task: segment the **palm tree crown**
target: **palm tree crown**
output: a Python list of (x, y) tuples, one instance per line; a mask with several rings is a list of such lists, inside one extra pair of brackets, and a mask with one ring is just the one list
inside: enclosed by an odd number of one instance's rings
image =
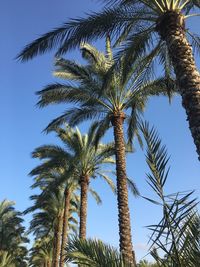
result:
[(158, 58), (159, 62), (164, 65), (166, 78), (171, 75), (171, 71), (170, 66), (173, 65), (174, 70), (182, 99), (182, 104), (185, 109), (189, 123), (189, 127), (200, 159), (200, 109), (199, 105), (200, 101), (200, 75), (196, 65), (190, 44), (186, 38), (189, 38), (194, 48), (199, 50), (200, 46), (200, 38), (188, 30), (185, 25), (185, 19), (191, 16), (189, 13), (193, 8), (200, 8), (200, 0), (154, 0), (150, 1), (146, 0), (104, 0), (103, 2), (107, 3), (107, 7), (102, 12), (90, 14), (86, 19), (75, 19), (66, 23), (61, 27), (46, 34), (29, 45), (20, 53), (18, 57), (23, 60), (27, 60), (54, 47), (58, 47), (57, 55), (62, 55), (70, 49), (78, 46), (82, 42), (86, 42), (101, 37), (105, 36), (109, 33), (112, 37), (118, 37), (117, 44), (123, 42), (122, 53), (129, 60), (133, 62), (140, 56), (144, 54), (150, 53), (148, 56), (149, 60)]

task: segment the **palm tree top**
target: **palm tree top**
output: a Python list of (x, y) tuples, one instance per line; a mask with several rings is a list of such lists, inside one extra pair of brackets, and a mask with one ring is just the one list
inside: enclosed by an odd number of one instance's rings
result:
[[(195, 7), (200, 8), (200, 0), (154, 0), (150, 1), (146, 0), (102, 0), (106, 3), (106, 7), (98, 13), (92, 13), (85, 18), (79, 18), (70, 20), (59, 27), (43, 35), (28, 45), (16, 57), (22, 61), (27, 61), (40, 54), (42, 54), (54, 48), (57, 48), (57, 55), (61, 55), (74, 48), (79, 47), (82, 42), (89, 42), (98, 38), (106, 37), (108, 33), (112, 37), (121, 35), (125, 36), (130, 35), (132, 36), (138, 32), (143, 32), (145, 28), (146, 37), (147, 39), (150, 30), (155, 30), (157, 20), (164, 14), (171, 12), (176, 12), (184, 14), (184, 18), (189, 17), (188, 13)], [(194, 37), (193, 39), (195, 43)]]
[(86, 64), (82, 65), (72, 61), (62, 58), (58, 58), (55, 63), (56, 69), (54, 73), (55, 76), (66, 79), (67, 83), (59, 83), (47, 85), (44, 89), (38, 92), (40, 99), (38, 103), (38, 107), (44, 107), (50, 104), (65, 103), (74, 103), (76, 107), (70, 108), (59, 117), (52, 121), (45, 130), (50, 131), (66, 122), (71, 126), (77, 125), (83, 121), (88, 120), (98, 120), (98, 130), (96, 131), (97, 139), (102, 137), (105, 132), (111, 125), (113, 116), (119, 113), (125, 118), (128, 125), (128, 141), (131, 145), (134, 133), (139, 138), (135, 122), (138, 121), (144, 110), (144, 108), (149, 96), (164, 94), (175, 90), (175, 82), (169, 77), (159, 78), (155, 80), (151, 80), (151, 66), (148, 65), (149, 59), (139, 59), (133, 62), (131, 57), (127, 58), (122, 56), (119, 61), (115, 61), (112, 51), (110, 38), (107, 35), (106, 42), (106, 49), (105, 53), (100, 52), (93, 46), (86, 43), (82, 43), (80, 48), (84, 59), (86, 59)]

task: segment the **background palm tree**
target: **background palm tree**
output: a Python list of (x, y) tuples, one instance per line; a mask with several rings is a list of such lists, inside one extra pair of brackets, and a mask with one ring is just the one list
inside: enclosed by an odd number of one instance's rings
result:
[(15, 210), (14, 206), (15, 202), (4, 200), (0, 203), (0, 265), (4, 266), (6, 264), (11, 267), (12, 265), (16, 267), (20, 267), (26, 266), (26, 262), (27, 250), (24, 244), (28, 242), (28, 240), (25, 235), (25, 229), (22, 225), (23, 221), (21, 213)]
[[(70, 230), (76, 232), (76, 228), (77, 222), (74, 216), (74, 212), (79, 213), (78, 206), (79, 208), (78, 202), (77, 204), (78, 199), (75, 194), (74, 189), (72, 191), (72, 184), (71, 189), (65, 185), (65, 188), (57, 186), (52, 189), (48, 187), (44, 188), (44, 184), (43, 182), (45, 178), (50, 178), (53, 180), (51, 182), (55, 184), (55, 180), (60, 178), (58, 174), (56, 177), (55, 169), (53, 173), (45, 173), (40, 172), (40, 174), (44, 176), (37, 179), (37, 182), (33, 185), (42, 186), (43, 190), (41, 194), (32, 196), (31, 199), (35, 201), (34, 205), (26, 210), (25, 213), (32, 212), (39, 209), (40, 211), (36, 212), (30, 225), (30, 232), (32, 232), (36, 235), (36, 239), (45, 237), (50, 235), (50, 238), (52, 235), (53, 255), (53, 261), (52, 265), (56, 267), (59, 265), (59, 261), (60, 257), (63, 257), (63, 252), (62, 250), (65, 245), (67, 236)], [(66, 204), (66, 191), (71, 193), (67, 198), (67, 207)], [(50, 183), (49, 179), (47, 183)], [(64, 236), (65, 240), (62, 240)]]
[(33, 245), (31, 249), (30, 248), (29, 265), (31, 267), (36, 267), (40, 266), (45, 267), (52, 267), (51, 262), (52, 262), (53, 254), (53, 248), (52, 243), (53, 241), (50, 236), (46, 238), (38, 239)]
[[(43, 190), (42, 194), (46, 197), (46, 193), (53, 192), (61, 186), (64, 191), (63, 199), (64, 203), (63, 211), (63, 215), (61, 219), (62, 227), (61, 241), (60, 258), (60, 266), (62, 267), (64, 263), (64, 250), (67, 240), (69, 221), (73, 219), (70, 214), (73, 212), (79, 213), (80, 206), (79, 205), (80, 201), (76, 193), (79, 186), (76, 177), (75, 178), (71, 172), (70, 177), (68, 172), (69, 164), (69, 155), (60, 147), (51, 145), (51, 146), (46, 145), (37, 148), (31, 155), (35, 158), (40, 158), (44, 162), (32, 170), (30, 174), (34, 176), (36, 175), (35, 182), (31, 188), (39, 187)], [(60, 247), (60, 240), (59, 243)]]
[[(110, 40), (107, 36), (106, 45), (106, 54), (100, 52), (94, 47), (88, 44), (82, 44), (81, 49), (83, 57), (88, 61), (88, 65), (81, 65), (69, 60), (59, 59), (56, 62), (56, 70), (54, 75), (65, 78), (71, 81), (75, 81), (75, 85), (71, 83), (65, 84), (60, 83), (49, 85), (38, 93), (40, 96), (39, 106), (43, 107), (53, 103), (75, 103), (78, 107), (69, 108), (63, 115), (54, 120), (47, 126), (47, 132), (66, 121), (72, 126), (78, 124), (88, 119), (98, 119), (98, 123), (95, 130), (96, 143), (112, 125), (114, 134), (115, 144), (118, 201), (119, 221), (120, 249), (124, 252), (125, 258), (134, 260), (131, 236), (130, 216), (129, 212), (125, 153), (126, 147), (124, 139), (123, 124), (125, 120), (128, 126), (127, 132), (128, 136), (128, 143), (132, 144), (133, 135), (136, 135), (141, 142), (138, 132), (138, 122), (149, 96), (158, 94), (166, 91), (166, 88), (174, 88), (174, 83), (163, 78), (151, 81), (144, 79), (147, 70), (141, 67), (141, 62), (130, 63), (129, 72), (124, 72), (127, 62), (123, 57), (120, 62), (120, 70), (113, 69), (115, 62), (112, 53)], [(138, 190), (135, 190), (136, 195)]]
[[(97, 193), (89, 187), (89, 181), (87, 180), (86, 188), (85, 192), (85, 181), (82, 181), (83, 177), (87, 176), (87, 179), (96, 178), (96, 176), (100, 176), (115, 190), (114, 184), (102, 170), (101, 165), (109, 163), (113, 163), (113, 159), (110, 157), (113, 153), (112, 145), (94, 144), (96, 124), (90, 128), (88, 135), (82, 135), (78, 129), (74, 130), (69, 127), (65, 129), (59, 128), (55, 129), (59, 138), (63, 141), (63, 148), (55, 145), (46, 145), (38, 148), (32, 153), (33, 157), (42, 159), (43, 163), (38, 166), (31, 171), (30, 175), (36, 175), (35, 182), (33, 187), (40, 186), (44, 191), (43, 193), (54, 190), (59, 186), (64, 186), (65, 188), (64, 194), (65, 196), (64, 212), (62, 220), (63, 224), (60, 261), (60, 266), (63, 266), (64, 262), (64, 250), (67, 239), (67, 231), (68, 225), (67, 220), (70, 209), (69, 201), (73, 201), (75, 205), (74, 199), (72, 199), (74, 191), (79, 187), (81, 188), (80, 221), (80, 237), (85, 239), (86, 231), (87, 201), (87, 194), (89, 190), (96, 200), (100, 205), (101, 200)], [(56, 176), (56, 172), (61, 173)], [(83, 183), (83, 188), (82, 190), (81, 183)], [(49, 173), (47, 172), (53, 171), (53, 173)], [(59, 245), (60, 241), (58, 241)]]
[[(80, 227), (79, 238), (86, 238), (86, 228), (87, 206), (87, 194), (89, 187), (90, 179), (99, 176), (103, 178), (111, 187), (114, 191), (114, 185), (111, 179), (106, 175), (102, 168), (102, 166), (108, 163), (114, 163), (114, 162), (111, 156), (113, 155), (113, 145), (111, 144), (106, 145), (99, 143), (95, 143), (97, 125), (95, 122), (90, 128), (87, 135), (81, 135), (81, 134), (77, 127), (76, 130), (70, 129), (69, 127), (65, 130), (61, 128), (57, 128), (56, 131), (61, 139), (70, 150), (73, 156), (73, 160), (70, 162), (72, 170), (74, 170), (77, 176), (77, 178), (80, 184), (81, 193), (80, 202)], [(90, 192), (94, 193), (98, 197), (93, 191)]]
[[(200, 109), (199, 105), (200, 101), (200, 75), (197, 69), (190, 45), (186, 36), (187, 32), (193, 46), (199, 49), (200, 45), (200, 38), (186, 29), (185, 24), (185, 19), (192, 15), (188, 15), (192, 8), (200, 8), (200, 0), (153, 0), (150, 2), (146, 0), (103, 0), (101, 1), (107, 3), (106, 8), (101, 12), (97, 13), (93, 13), (86, 18), (73, 20), (67, 22), (60, 27), (45, 34), (25, 47), (17, 57), (23, 61), (30, 59), (39, 54), (44, 53), (54, 47), (58, 47), (57, 55), (61, 55), (70, 49), (80, 45), (81, 42), (103, 37), (108, 33), (113, 36), (119, 38), (117, 43), (124, 41), (125, 47), (122, 48), (126, 54), (126, 57), (131, 57), (133, 61), (140, 55), (147, 52), (152, 48), (150, 59), (159, 56), (160, 63), (165, 63), (166, 74), (169, 75), (169, 63), (164, 60), (168, 54), (173, 65), (182, 98), (182, 102), (187, 114), (189, 125), (197, 150), (198, 155), (200, 156), (200, 128), (199, 124), (200, 118)], [(163, 46), (168, 48), (163, 50)]]

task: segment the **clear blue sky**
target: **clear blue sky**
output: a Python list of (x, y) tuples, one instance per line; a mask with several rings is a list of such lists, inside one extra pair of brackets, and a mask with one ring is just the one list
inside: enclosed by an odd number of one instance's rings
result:
[[(40, 35), (61, 24), (69, 18), (81, 16), (86, 12), (100, 9), (100, 1), (84, 0), (37, 0), (33, 1), (21, 0), (16, 1), (8, 0), (2, 0), (0, 4), (1, 15), (0, 22), (1, 39), (0, 44), (0, 75), (1, 79), (0, 116), (1, 123), (0, 140), (1, 156), (0, 167), (1, 173), (0, 200), (7, 198), (16, 202), (16, 207), (22, 211), (30, 205), (29, 196), (34, 193), (29, 188), (33, 180), (28, 175), (31, 169), (35, 167), (37, 162), (31, 158), (30, 153), (37, 147), (43, 144), (55, 143), (56, 140), (53, 135), (46, 135), (41, 132), (49, 122), (63, 111), (63, 107), (55, 106), (40, 110), (35, 107), (37, 100), (35, 92), (41, 89), (47, 84), (56, 80), (52, 77), (53, 63), (53, 53), (40, 56), (29, 62), (22, 64), (13, 60), (21, 49), (28, 43)], [(157, 127), (164, 144), (166, 144), (171, 158), (170, 162), (171, 168), (167, 186), (168, 193), (184, 190), (195, 189), (198, 196), (200, 191), (199, 164), (184, 112), (179, 97), (175, 97), (170, 106), (166, 98), (155, 98), (150, 101), (145, 113), (145, 118)], [(118, 230), (116, 200), (105, 184), (101, 180), (92, 183), (102, 197), (104, 204), (99, 207), (89, 198), (88, 217), (88, 236), (97, 237), (118, 247)], [(154, 206), (141, 199), (130, 198), (130, 204), (132, 223), (132, 231), (133, 241), (138, 259), (145, 255), (149, 233), (143, 226), (156, 222), (159, 217), (158, 212)], [(127, 165), (128, 175), (134, 179), (142, 194), (148, 196), (152, 194), (145, 180), (147, 169), (143, 153), (136, 144), (136, 152), (128, 156)], [(200, 33), (197, 23), (199, 19), (191, 19), (190, 24), (193, 31)], [(74, 52), (68, 57), (79, 60), (79, 55)], [(26, 226), (31, 217), (26, 215)]]

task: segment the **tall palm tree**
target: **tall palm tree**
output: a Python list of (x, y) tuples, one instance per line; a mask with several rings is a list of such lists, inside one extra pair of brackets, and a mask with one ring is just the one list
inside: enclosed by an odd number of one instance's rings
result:
[[(68, 204), (72, 194), (72, 190), (77, 189), (77, 183), (80, 184), (81, 193), (80, 202), (80, 230), (79, 234), (80, 238), (86, 238), (87, 199), (88, 190), (94, 196), (97, 202), (102, 203), (97, 193), (89, 187), (90, 179), (99, 176), (106, 180), (114, 191), (114, 184), (103, 171), (101, 165), (114, 162), (111, 156), (113, 153), (113, 148), (112, 144), (104, 145), (99, 143), (99, 144), (94, 143), (97, 124), (93, 124), (89, 130), (88, 135), (82, 135), (78, 129), (74, 130), (69, 127), (65, 129), (59, 128), (55, 129), (58, 135), (63, 142), (64, 148), (52, 145), (48, 145), (37, 148), (33, 153), (33, 157), (36, 157), (45, 160), (42, 164), (31, 171), (31, 175), (37, 175), (45, 174), (48, 169), (64, 168), (67, 170), (57, 179), (56, 183), (50, 184), (50, 187), (54, 188), (56, 186), (65, 184), (65, 204), (63, 226), (62, 245), (60, 261), (61, 267), (64, 263), (64, 249), (66, 244), (67, 234), (67, 215), (69, 211), (69, 206)], [(36, 178), (36, 182), (34, 186), (45, 185), (43, 175)]]
[[(74, 169), (77, 175), (78, 180), (80, 184), (81, 195), (80, 200), (80, 228), (79, 237), (84, 239), (86, 236), (86, 229), (87, 207), (87, 193), (89, 189), (90, 179), (99, 176), (105, 180), (114, 191), (115, 187), (111, 179), (105, 174), (106, 170), (103, 170), (102, 166), (106, 164), (115, 163), (112, 157), (113, 153), (113, 144), (107, 144), (95, 143), (96, 132), (97, 128), (97, 124), (95, 123), (89, 128), (88, 134), (82, 135), (78, 129), (75, 130), (68, 128), (65, 130), (61, 128), (57, 128), (56, 131), (63, 142), (70, 148), (71, 152), (74, 157), (73, 161), (71, 161), (71, 165)], [(91, 193), (95, 193), (92, 190)]]
[[(28, 209), (25, 213), (32, 211), (39, 208), (38, 212), (34, 213), (33, 218), (30, 223), (30, 228), (29, 232), (33, 232), (33, 233), (36, 237), (36, 239), (52, 236), (53, 253), (52, 266), (54, 267), (58, 267), (59, 262), (60, 250), (60, 243), (62, 227), (63, 209), (63, 193), (59, 190), (58, 189), (56, 194), (51, 192), (46, 199), (42, 199), (42, 203), (40, 199), (38, 196), (33, 196), (32, 199), (36, 198), (36, 203), (32, 207)], [(38, 207), (40, 206), (41, 208)]]
[[(18, 57), (22, 60), (28, 60), (39, 54), (44, 53), (54, 47), (58, 48), (57, 55), (61, 55), (70, 49), (80, 45), (81, 42), (103, 37), (108, 33), (114, 36), (120, 33), (121, 37), (118, 40), (124, 40), (126, 55), (134, 59), (142, 53), (147, 53), (152, 47), (151, 58), (158, 55), (162, 64), (166, 54), (168, 54), (173, 65), (182, 98), (182, 102), (187, 114), (189, 125), (197, 150), (198, 155), (200, 156), (200, 92), (200, 75), (197, 69), (191, 47), (186, 34), (187, 34), (195, 48), (200, 48), (200, 37), (191, 33), (185, 26), (185, 20), (192, 15), (190, 12), (193, 8), (200, 8), (200, 0), (154, 0), (150, 1), (146, 0), (101, 0), (107, 4), (106, 8), (101, 12), (97, 13), (93, 13), (86, 18), (73, 20), (67, 22), (60, 27), (45, 34), (25, 47)], [(168, 49), (163, 51), (163, 46)], [(165, 66), (169, 65), (165, 60)]]
[[(161, 93), (166, 91), (167, 85), (173, 87), (173, 83), (166, 83), (166, 80), (161, 78), (157, 80), (148, 81), (144, 78), (149, 70), (138, 67), (142, 65), (141, 60), (129, 65), (128, 72), (125, 72), (127, 61), (122, 57), (119, 70), (115, 71), (113, 67), (115, 64), (112, 53), (110, 40), (108, 36), (106, 43), (106, 54), (100, 52), (94, 47), (88, 44), (82, 44), (81, 50), (83, 57), (88, 61), (88, 65), (80, 65), (72, 61), (62, 59), (58, 59), (56, 63), (57, 68), (55, 72), (55, 76), (63, 77), (71, 81), (75, 81), (75, 84), (70, 83), (62, 84), (60, 83), (49, 85), (38, 93), (40, 97), (39, 106), (42, 107), (56, 103), (75, 103), (77, 107), (70, 108), (61, 116), (51, 122), (47, 128), (47, 132), (66, 121), (72, 126), (88, 119), (98, 119), (95, 139), (98, 141), (112, 125), (115, 143), (116, 168), (117, 178), (118, 214), (120, 242), (120, 248), (126, 258), (135, 261), (132, 247), (130, 217), (128, 203), (127, 181), (125, 153), (126, 147), (124, 139), (124, 132), (123, 127), (124, 121), (127, 122), (128, 143), (132, 144), (133, 135), (136, 135), (140, 141), (137, 127), (139, 118), (143, 111), (149, 96)], [(89, 179), (85, 177), (85, 181)]]
[(32, 197), (30, 198), (36, 202), (33, 205), (25, 211), (25, 213), (32, 212), (36, 210), (40, 210), (32, 216), (33, 218), (30, 224), (30, 228), (29, 232), (33, 232), (36, 236), (36, 239), (41, 238), (48, 237), (52, 237), (53, 242), (53, 256), (52, 267), (59, 267), (59, 260), (61, 252), (61, 241), (63, 234), (63, 222), (66, 221), (67, 227), (66, 231), (72, 230), (75, 231), (77, 222), (75, 218), (73, 218), (73, 212), (77, 210), (71, 208), (72, 204), (74, 207), (74, 203), (71, 203), (71, 198), (69, 199), (69, 203), (67, 208), (68, 212), (66, 218), (64, 218), (65, 212), (65, 194), (66, 188), (64, 189), (60, 187), (56, 187), (53, 191), (48, 190), (44, 191), (39, 195), (30, 196)]
[[(78, 182), (76, 178), (74, 180), (72, 173), (69, 178), (68, 169), (69, 162), (68, 159), (68, 155), (63, 152), (60, 147), (54, 146), (46, 146), (48, 145), (37, 148), (33, 153), (32, 156), (45, 160), (42, 164), (33, 169), (30, 174), (35, 176), (35, 182), (32, 186), (32, 188), (39, 187), (43, 190), (42, 194), (46, 197), (46, 193), (53, 192), (61, 186), (64, 187), (64, 198), (63, 215), (61, 219), (62, 229), (61, 240), (61, 249), (60, 246), (60, 240), (58, 243), (60, 252), (60, 266), (63, 267), (64, 257), (64, 250), (67, 240), (69, 221), (73, 219), (70, 215), (73, 212), (77, 212), (79, 209), (79, 201), (76, 191), (79, 187)], [(60, 184), (59, 180), (63, 180), (61, 184)], [(59, 259), (59, 256), (56, 258)], [(64, 177), (64, 183), (63, 181)]]
[[(151, 267), (189, 267), (187, 266), (198, 267), (200, 260), (200, 217), (196, 207), (198, 203), (195, 198), (191, 200), (192, 192), (186, 192), (171, 194), (166, 194), (164, 189), (168, 178), (169, 170), (168, 166), (169, 156), (168, 158), (166, 147), (162, 145), (162, 142), (154, 128), (150, 128), (148, 123), (141, 123), (140, 128), (143, 133), (147, 145), (146, 154), (146, 160), (150, 170), (150, 172), (147, 176), (147, 182), (156, 194), (156, 198), (152, 199), (144, 197), (148, 201), (161, 207), (163, 213), (163, 217), (158, 224), (155, 224), (148, 226), (153, 233), (150, 238), (151, 244), (151, 254), (157, 262), (150, 265), (147, 261), (140, 261), (137, 267)], [(68, 244), (66, 250), (66, 261), (79, 264), (83, 264), (83, 266), (89, 266), (96, 267), (100, 266), (115, 267), (124, 267), (129, 266), (117, 250), (99, 240), (79, 240), (76, 238), (72, 238)], [(164, 258), (158, 255), (160, 252), (166, 256)]]

